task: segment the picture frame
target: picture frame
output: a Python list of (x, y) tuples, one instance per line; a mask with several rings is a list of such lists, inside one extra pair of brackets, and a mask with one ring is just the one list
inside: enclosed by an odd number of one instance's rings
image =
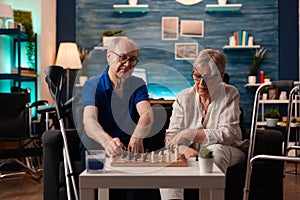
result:
[(204, 21), (202, 20), (181, 20), (180, 23), (180, 36), (193, 37), (204, 37)]
[(163, 40), (178, 40), (178, 31), (179, 27), (178, 22), (179, 24), (179, 18), (177, 17), (162, 17), (162, 26), (161, 31), (162, 29), (161, 38)]
[(273, 100), (278, 99), (278, 88), (269, 88), (267, 91), (268, 96), (268, 100)]
[(174, 53), (176, 61), (177, 60), (191, 60), (195, 59), (198, 53), (198, 43), (175, 43), (175, 53)]

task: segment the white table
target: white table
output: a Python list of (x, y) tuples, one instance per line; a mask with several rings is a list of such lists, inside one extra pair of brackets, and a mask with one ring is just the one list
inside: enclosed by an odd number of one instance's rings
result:
[(224, 199), (225, 191), (225, 174), (220, 171), (218, 167), (214, 165), (212, 173), (200, 174), (198, 163), (194, 158), (188, 159), (189, 167), (113, 167), (112, 169), (108, 158), (106, 164), (106, 172), (103, 174), (90, 174), (85, 171), (79, 175), (79, 184), (80, 200), (95, 200), (95, 190), (99, 188), (99, 193), (98, 198), (108, 200), (109, 198), (109, 188), (116, 189), (116, 188), (121, 189), (121, 188), (132, 189), (167, 188), (199, 188), (199, 196), (201, 200), (209, 199), (212, 200), (220, 200)]

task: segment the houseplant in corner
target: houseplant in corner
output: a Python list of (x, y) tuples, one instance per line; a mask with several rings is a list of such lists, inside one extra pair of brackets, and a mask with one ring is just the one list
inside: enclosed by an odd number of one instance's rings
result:
[(280, 116), (280, 112), (276, 109), (272, 108), (268, 110), (267, 110), (264, 115), (268, 127), (276, 127)]
[(210, 173), (212, 172), (213, 162), (213, 151), (210, 150), (206, 147), (201, 147), (200, 151), (199, 152), (199, 165), (200, 173)]
[(258, 73), (259, 68), (261, 64), (265, 54), (267, 50), (263, 47), (259, 49), (256, 49), (256, 51), (253, 57), (253, 59), (251, 67), (249, 69), (248, 83), (254, 84), (255, 82), (256, 84), (256, 77)]

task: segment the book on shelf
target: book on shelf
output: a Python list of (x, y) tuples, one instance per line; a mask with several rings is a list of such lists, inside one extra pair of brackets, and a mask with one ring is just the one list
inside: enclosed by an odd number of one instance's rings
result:
[(243, 31), (240, 27), (238, 30), (238, 44), (241, 45), (242, 45), (242, 39)]
[(235, 39), (235, 45), (238, 46), (248, 46), (248, 44), (249, 32), (246, 30), (242, 30), (240, 27), (236, 32), (235, 30), (233, 35)]

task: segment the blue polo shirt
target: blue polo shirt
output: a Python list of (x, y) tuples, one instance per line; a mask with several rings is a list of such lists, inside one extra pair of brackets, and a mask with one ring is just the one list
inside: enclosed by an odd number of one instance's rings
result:
[(132, 76), (127, 79), (123, 88), (123, 97), (121, 98), (115, 93), (110, 81), (108, 74), (108, 68), (100, 75), (85, 82), (82, 92), (82, 102), (84, 107), (90, 105), (98, 107), (98, 120), (101, 125), (105, 131), (113, 137), (119, 137), (122, 142), (127, 146), (128, 143), (138, 121), (139, 115), (136, 108), (136, 104), (141, 101), (145, 100), (149, 101), (148, 95), (148, 91), (145, 83), (142, 79), (138, 77)]

